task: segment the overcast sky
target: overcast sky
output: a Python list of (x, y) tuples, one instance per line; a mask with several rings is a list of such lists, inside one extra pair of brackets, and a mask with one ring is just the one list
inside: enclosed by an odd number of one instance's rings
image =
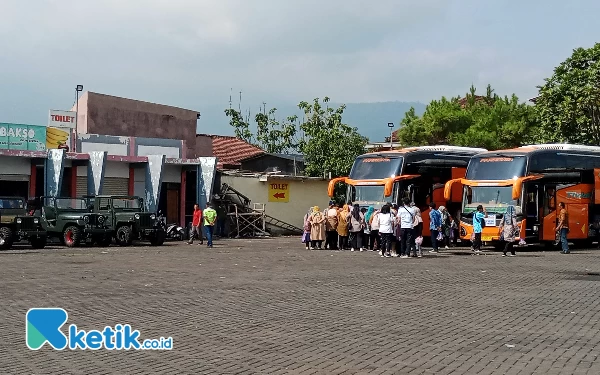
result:
[(524, 100), (536, 95), (536, 87), (578, 46), (589, 47), (600, 40), (600, 0), (499, 0), (495, 1), (469, 0), (126, 0), (1, 0), (0, 8), (0, 122), (45, 123), (48, 109), (68, 109), (73, 103), (75, 84), (83, 84), (86, 90), (167, 104), (197, 110), (217, 105), (227, 106), (231, 87), (235, 93), (243, 91), (243, 103), (292, 103), (326, 95), (336, 102), (410, 101), (426, 102), (437, 97), (461, 94), (473, 83), (482, 89), (490, 82), (499, 94), (515, 93)]

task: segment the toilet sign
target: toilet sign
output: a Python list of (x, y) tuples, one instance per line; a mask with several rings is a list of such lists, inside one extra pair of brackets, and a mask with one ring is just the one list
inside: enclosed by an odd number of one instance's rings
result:
[(269, 193), (268, 202), (289, 202), (289, 192), (290, 192), (288, 183), (278, 182), (268, 182), (269, 188), (268, 195)]
[(75, 122), (76, 112), (68, 111), (50, 110), (49, 113), (48, 123), (48, 127), (59, 128), (66, 128), (75, 129)]

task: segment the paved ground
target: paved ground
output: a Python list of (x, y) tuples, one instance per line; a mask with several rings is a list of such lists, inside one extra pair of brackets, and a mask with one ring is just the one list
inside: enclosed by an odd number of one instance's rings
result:
[[(472, 257), (465, 250), (419, 259), (380, 258), (376, 253), (306, 251), (295, 238), (262, 240), (228, 240), (213, 248), (170, 244), (164, 247), (48, 249), (42, 251), (20, 250), (0, 253), (1, 302), (0, 337), (0, 367), (2, 373), (29, 374), (163, 373), (172, 374), (405, 374), (600, 374), (600, 312), (600, 251), (581, 251), (568, 255), (534, 252), (521, 253), (515, 258), (503, 258), (497, 253)], [(25, 313), (30, 307), (63, 307), (69, 312), (69, 324), (76, 323), (80, 328), (97, 329), (125, 322), (140, 330), (143, 338), (174, 336), (173, 351), (55, 351), (46, 346), (35, 352), (25, 348)]]

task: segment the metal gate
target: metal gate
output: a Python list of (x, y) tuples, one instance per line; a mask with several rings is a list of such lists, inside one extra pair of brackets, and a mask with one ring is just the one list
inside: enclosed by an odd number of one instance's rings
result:
[(78, 176), (76, 181), (77, 185), (76, 192), (76, 197), (80, 197), (88, 195), (87, 194), (87, 176)]
[(116, 195), (125, 196), (129, 195), (128, 192), (129, 178), (108, 177), (104, 177), (104, 183), (102, 189), (102, 195)]

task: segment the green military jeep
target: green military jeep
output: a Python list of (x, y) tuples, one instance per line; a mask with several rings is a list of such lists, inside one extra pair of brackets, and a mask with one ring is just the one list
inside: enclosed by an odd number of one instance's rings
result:
[(107, 216), (108, 224), (113, 230), (113, 235), (120, 246), (128, 246), (132, 244), (133, 240), (149, 241), (152, 245), (159, 246), (164, 243), (166, 235), (162, 222), (158, 219), (156, 213), (144, 212), (143, 199), (139, 197), (131, 196), (114, 196), (101, 195), (89, 198), (93, 203), (93, 212)]
[(10, 249), (14, 242), (28, 240), (33, 248), (40, 249), (45, 247), (47, 240), (47, 234), (40, 223), (40, 218), (28, 215), (26, 203), (24, 199), (16, 197), (0, 197), (0, 250)]
[(112, 240), (112, 229), (109, 225), (108, 218), (104, 215), (90, 211), (89, 201), (84, 198), (46, 197), (42, 197), (41, 202), (42, 206), (41, 210), (42, 224), (49, 237), (59, 238), (62, 243), (68, 247), (76, 247), (83, 243), (88, 244), (96, 243), (101, 246), (109, 246)]

